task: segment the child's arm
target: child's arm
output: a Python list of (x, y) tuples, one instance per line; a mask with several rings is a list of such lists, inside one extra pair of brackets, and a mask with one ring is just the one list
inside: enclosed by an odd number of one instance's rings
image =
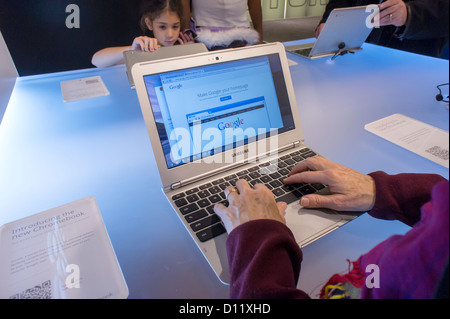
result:
[(102, 68), (124, 63), (123, 52), (131, 49), (131, 46), (126, 46), (122, 47), (111, 47), (103, 49), (99, 51), (94, 54), (91, 61), (94, 66)]
[(94, 66), (99, 67), (106, 67), (124, 63), (123, 52), (129, 50), (140, 50), (144, 51), (151, 52), (155, 51), (159, 46), (156, 39), (143, 36), (135, 38), (131, 46), (115, 47), (111, 47), (103, 49), (95, 53), (91, 61)]

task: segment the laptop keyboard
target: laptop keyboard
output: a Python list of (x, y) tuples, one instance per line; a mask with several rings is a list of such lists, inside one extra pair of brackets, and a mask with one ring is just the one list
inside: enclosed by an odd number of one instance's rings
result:
[(308, 48), (295, 50), (291, 51), (293, 52), (303, 56), (309, 56), (312, 49), (312, 47)]
[(225, 188), (231, 185), (234, 186), (239, 179), (245, 179), (252, 186), (258, 183), (264, 184), (271, 190), (275, 197), (276, 201), (283, 201), (289, 204), (300, 199), (304, 195), (314, 193), (326, 187), (321, 184), (309, 184), (305, 183), (285, 185), (283, 181), (295, 165), (308, 157), (314, 156), (317, 154), (308, 148), (303, 149), (286, 155), (279, 158), (277, 164), (267, 163), (263, 163), (216, 180), (212, 181), (178, 194), (172, 196), (174, 202), (200, 241), (204, 242), (224, 233), (226, 231), (220, 219), (214, 212), (213, 208), (216, 203), (221, 203), (228, 207), (228, 203), (224, 193)]

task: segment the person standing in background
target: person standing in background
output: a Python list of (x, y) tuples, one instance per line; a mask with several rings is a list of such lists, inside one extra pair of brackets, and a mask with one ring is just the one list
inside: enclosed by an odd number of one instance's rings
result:
[(316, 29), (316, 38), (319, 35), (329, 15), (333, 9), (338, 8), (357, 6), (363, 6), (373, 4), (378, 4), (380, 10), (379, 19), (380, 27), (375, 27), (369, 36), (366, 42), (420, 54), (436, 57), (441, 57), (445, 48), (448, 43), (449, 21), (449, 0), (349, 0), (329, 0), (322, 18)]
[[(252, 45), (262, 42), (262, 9), (260, 0), (183, 0), (183, 5), (184, 11), (182, 25), (182, 30), (190, 29), (192, 33), (196, 35), (195, 41), (203, 42), (210, 50), (214, 50)], [(252, 23), (249, 22), (247, 10), (249, 12)]]

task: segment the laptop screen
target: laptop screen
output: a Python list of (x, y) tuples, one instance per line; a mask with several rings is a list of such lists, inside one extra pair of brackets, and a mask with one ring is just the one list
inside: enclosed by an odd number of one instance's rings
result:
[(166, 162), (169, 169), (271, 136), (295, 129), (280, 60), (277, 53), (266, 56), (256, 57), (204, 66), (145, 76), (144, 79)]

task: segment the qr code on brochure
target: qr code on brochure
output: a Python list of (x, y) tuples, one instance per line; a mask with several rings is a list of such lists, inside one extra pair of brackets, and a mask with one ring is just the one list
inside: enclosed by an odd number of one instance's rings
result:
[(433, 146), (425, 151), (443, 160), (448, 160), (449, 158), (449, 149), (445, 149), (438, 146)]
[(21, 292), (10, 297), (10, 299), (51, 299), (51, 282), (52, 281), (48, 280), (40, 284), (36, 285), (33, 287), (25, 290)]

